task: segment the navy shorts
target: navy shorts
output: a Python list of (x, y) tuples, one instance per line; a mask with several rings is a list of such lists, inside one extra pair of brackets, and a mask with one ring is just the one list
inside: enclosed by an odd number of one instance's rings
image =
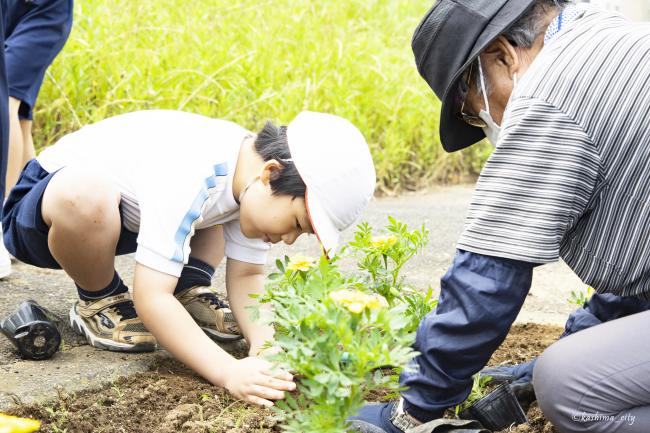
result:
[(73, 10), (73, 0), (0, 0), (3, 9), (6, 65), (9, 89), (9, 96), (22, 101), (19, 111), (20, 119), (32, 119), (32, 111), (45, 75), (46, 70), (61, 50), (68, 38), (72, 26)]
[[(25, 166), (16, 185), (11, 191), (2, 210), (2, 219), (3, 237), (6, 248), (12, 255), (21, 261), (42, 268), (62, 269), (50, 252), (48, 244), (48, 236), (49, 228), (43, 220), (41, 210), (42, 197), (49, 182), (57, 172), (49, 173), (42, 168), (36, 159), (32, 159)], [(137, 247), (137, 234), (122, 228), (115, 255), (134, 253)]]

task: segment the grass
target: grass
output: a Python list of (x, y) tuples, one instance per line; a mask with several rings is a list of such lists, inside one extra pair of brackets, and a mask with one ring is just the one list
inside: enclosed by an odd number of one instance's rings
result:
[(221, 0), (113, 0), (86, 0), (75, 4), (75, 23), (68, 43), (48, 72), (35, 112), (35, 140), (38, 148), (50, 145), (63, 135), (85, 124), (128, 111), (152, 108), (179, 109), (232, 120), (254, 131), (262, 126), (265, 119), (286, 123), (302, 110), (307, 109), (334, 113), (348, 118), (362, 130), (371, 145), (377, 169), (380, 189), (385, 192), (422, 187), (436, 181), (455, 181), (478, 172), (489, 151), (485, 144), (455, 155), (446, 155), (440, 145), (437, 131), (439, 103), (416, 71), (410, 46), (411, 34), (434, 0), (338, 0), (327, 2), (308, 0), (247, 0), (236, 2)]

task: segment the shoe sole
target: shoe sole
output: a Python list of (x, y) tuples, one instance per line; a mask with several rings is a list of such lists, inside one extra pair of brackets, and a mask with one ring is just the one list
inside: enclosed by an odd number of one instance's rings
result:
[(240, 335), (228, 334), (222, 333), (214, 329), (205, 327), (201, 327), (205, 334), (209, 337), (216, 342), (231, 342), (239, 340), (244, 337)]
[(156, 344), (146, 343), (129, 344), (116, 342), (110, 339), (95, 336), (88, 328), (84, 321), (76, 312), (74, 304), (69, 312), (70, 324), (73, 330), (80, 335), (84, 336), (89, 344), (94, 347), (105, 350), (117, 352), (128, 352), (132, 353), (149, 352), (156, 350)]

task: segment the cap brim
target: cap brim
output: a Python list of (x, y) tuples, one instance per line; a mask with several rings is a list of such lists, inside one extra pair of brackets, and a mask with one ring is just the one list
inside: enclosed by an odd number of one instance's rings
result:
[(526, 13), (536, 0), (508, 1), (492, 19), (477, 39), (476, 43), (470, 52), (464, 65), (459, 69), (445, 92), (442, 101), (440, 124), (440, 137), (443, 148), (448, 152), (454, 152), (470, 146), (485, 138), (484, 130), (469, 125), (457, 117), (458, 105), (455, 100), (459, 80), (466, 68), (501, 34)]
[(340, 237), (339, 231), (327, 214), (317, 197), (309, 193), (308, 189), (305, 194), (305, 202), (308, 214), (314, 233), (323, 247), (324, 251), (328, 258), (333, 257), (336, 253), (339, 245)]

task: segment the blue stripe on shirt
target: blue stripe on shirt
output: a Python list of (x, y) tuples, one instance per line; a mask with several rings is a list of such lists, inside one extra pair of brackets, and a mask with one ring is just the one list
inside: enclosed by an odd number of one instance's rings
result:
[(213, 167), (214, 175), (206, 178), (204, 184), (192, 203), (189, 210), (185, 215), (175, 235), (175, 248), (172, 260), (177, 262), (184, 263), (184, 248), (188, 237), (195, 223), (200, 217), (204, 206), (209, 197), (209, 190), (215, 188), (220, 182), (219, 178), (223, 178), (227, 176), (228, 172), (228, 163), (224, 162)]

